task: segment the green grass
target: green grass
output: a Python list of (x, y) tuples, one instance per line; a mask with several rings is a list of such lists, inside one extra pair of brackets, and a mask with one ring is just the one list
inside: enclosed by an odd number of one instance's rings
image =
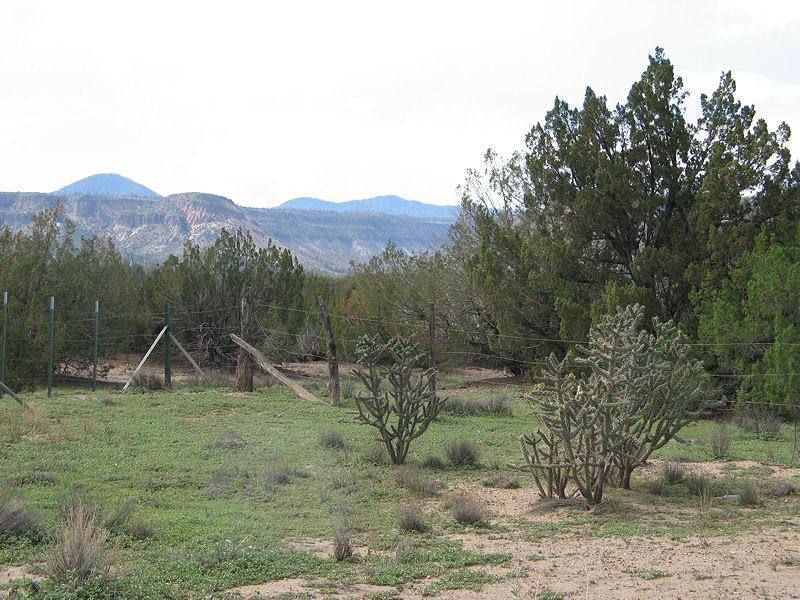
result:
[[(466, 552), (460, 545), (446, 540), (445, 535), (460, 532), (442, 498), (431, 497), (442, 506), (426, 512), (427, 534), (400, 531), (396, 509), (413, 501), (421, 493), (398, 475), (399, 468), (365, 459), (362, 450), (374, 442), (375, 431), (354, 421), (352, 400), (345, 399), (340, 408), (300, 400), (276, 385), (245, 396), (218, 389), (187, 388), (182, 390), (135, 393), (78, 393), (57, 391), (50, 400), (42, 393), (25, 395), (39, 416), (28, 417), (13, 403), (0, 406), (0, 482), (44, 516), (39, 528), (24, 535), (0, 533), (0, 565), (40, 563), (46, 553), (46, 532), (53, 531), (65, 506), (78, 499), (97, 505), (108, 516), (129, 502), (134, 508), (115, 525), (110, 540), (118, 546), (118, 598), (195, 598), (235, 586), (297, 576), (319, 576), (334, 582), (359, 580), (392, 587), (435, 577), (426, 590), (431, 595), (449, 589), (477, 590), (496, 579), (467, 567), (494, 565), (509, 569), (509, 555)], [(520, 518), (492, 525), (487, 533), (512, 537), (665, 535), (678, 540), (702, 529), (705, 535), (723, 535), (788, 510), (781, 501), (755, 508), (723, 507), (702, 520), (660, 520), (641, 508), (648, 494), (609, 489), (603, 503), (594, 510), (568, 509), (566, 517), (544, 521)], [(445, 488), (465, 483), (532, 488), (530, 477), (521, 473), (511, 486), (504, 484), (494, 466), (520, 462), (518, 435), (539, 425), (517, 393), (511, 391), (513, 414), (443, 413), (411, 447), (408, 466), (421, 469), (427, 456), (443, 456), (448, 444), (461, 439), (471, 439), (484, 458), (475, 469), (424, 470)], [(310, 538), (331, 541), (344, 527), (350, 531), (355, 545), (369, 547), (374, 553), (341, 561), (294, 549), (290, 542)], [(732, 433), (731, 458), (766, 458), (765, 443), (776, 459), (792, 455), (786, 424), (780, 440), (764, 441)], [(671, 442), (658, 453), (661, 457), (705, 460), (711, 455), (705, 444)], [(80, 593), (44, 583), (49, 598), (102, 597), (103, 582), (89, 580)], [(677, 483), (666, 497), (653, 498), (653, 502), (696, 511), (697, 499)], [(713, 424), (701, 423), (683, 429), (681, 439), (702, 440)], [(325, 448), (319, 442), (334, 422), (344, 448)], [(149, 536), (134, 535), (136, 521), (147, 524)], [(759, 478), (767, 473), (748, 472), (735, 477)], [(634, 493), (639, 505), (629, 502)]]

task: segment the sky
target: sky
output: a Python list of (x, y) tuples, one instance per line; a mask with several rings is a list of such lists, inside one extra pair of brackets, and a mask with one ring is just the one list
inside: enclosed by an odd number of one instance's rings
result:
[[(505, 156), (524, 148), (524, 135), (545, 116), (556, 96), (580, 105), (587, 85), (607, 97), (611, 105), (624, 101), (631, 84), (639, 78), (656, 46), (663, 47), (690, 94), (686, 114), (696, 118), (701, 93), (712, 94), (723, 71), (732, 71), (742, 103), (752, 104), (773, 130), (784, 120), (800, 137), (800, 3), (795, 0), (619, 1), (376, 1), (322, 0), (268, 1), (138, 0), (132, 3), (103, 0), (1, 0), (0, 5), (0, 190), (51, 192), (91, 173), (120, 173), (164, 195), (190, 191), (220, 194), (246, 206), (275, 206), (293, 197), (312, 196), (338, 202), (386, 194), (437, 204), (457, 204), (467, 169), (480, 167), (487, 147)], [(796, 138), (788, 144), (796, 160), (800, 151)]]

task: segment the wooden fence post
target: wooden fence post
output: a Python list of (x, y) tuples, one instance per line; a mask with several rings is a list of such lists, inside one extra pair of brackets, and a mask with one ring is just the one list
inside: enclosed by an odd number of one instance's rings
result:
[[(251, 392), (254, 390), (253, 379), (253, 360), (250, 354), (241, 347), (237, 358), (236, 379), (236, 390), (240, 392)], [(251, 339), (251, 311), (250, 307), (251, 293), (251, 288), (248, 287), (243, 289), (241, 299), (241, 339)]]
[(327, 354), (329, 373), (328, 391), (329, 390), (330, 405), (336, 407), (340, 406), (340, 388), (338, 364), (336, 354), (336, 344), (332, 329), (330, 317), (327, 311), (324, 299), (321, 295), (317, 298), (321, 310), (323, 323), (327, 336)]

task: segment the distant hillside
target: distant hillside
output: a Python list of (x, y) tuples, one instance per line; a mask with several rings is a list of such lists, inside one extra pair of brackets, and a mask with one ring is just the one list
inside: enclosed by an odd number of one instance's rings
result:
[(280, 246), (288, 248), (306, 268), (334, 273), (346, 273), (351, 261), (365, 262), (383, 250), (389, 241), (408, 253), (436, 249), (437, 241), (445, 237), (451, 219), (423, 218), (372, 212), (349, 213), (278, 208), (269, 209), (241, 207), (225, 197), (199, 193), (174, 194), (163, 198), (78, 194), (0, 193), (0, 222), (15, 230), (27, 227), (33, 214), (60, 201), (67, 217), (74, 223), (76, 236), (106, 236), (111, 238), (123, 255), (137, 262), (161, 262), (170, 254), (180, 254), (187, 237), (202, 247), (212, 244), (222, 228), (233, 231), (239, 228), (250, 231), (256, 246), (265, 247), (270, 239)]
[(405, 199), (394, 195), (385, 195), (359, 200), (355, 200), (337, 203), (310, 197), (301, 197), (292, 199), (282, 204), (278, 208), (328, 211), (339, 212), (376, 212), (388, 214), (406, 215), (414, 217), (453, 220), (457, 216), (459, 207), (455, 205), (444, 206), (424, 203)]
[(52, 193), (55, 194), (76, 194), (118, 196), (162, 198), (159, 194), (144, 186), (121, 175), (110, 173), (92, 175), (68, 185)]

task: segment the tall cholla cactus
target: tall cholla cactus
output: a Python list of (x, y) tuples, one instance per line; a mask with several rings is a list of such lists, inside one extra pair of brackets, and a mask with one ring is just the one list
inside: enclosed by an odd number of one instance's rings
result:
[[(384, 344), (379, 343), (376, 336), (371, 337), (365, 336), (355, 345), (359, 364), (366, 368), (366, 372), (356, 372), (357, 377), (365, 386), (367, 394), (354, 397), (360, 421), (377, 429), (393, 464), (403, 464), (407, 455), (410, 442), (424, 433), (444, 405), (444, 400), (429, 389), (430, 383), (436, 373), (435, 369), (424, 370), (418, 377), (414, 377), (414, 364), (424, 356), (419, 345), (411, 340), (398, 337)], [(388, 368), (381, 368), (378, 363), (387, 358), (392, 362)]]
[[(661, 447), (708, 406), (701, 389), (702, 364), (690, 358), (682, 333), (672, 324), (653, 320), (654, 335), (640, 330), (645, 308), (634, 305), (607, 317), (591, 331), (588, 347), (579, 349), (579, 357), (568, 353), (563, 362), (549, 357), (534, 397), (538, 402), (537, 412), (545, 428), (520, 438), (526, 468), (531, 470), (542, 497), (564, 497), (567, 481), (571, 480), (589, 505), (601, 502), (604, 482), (611, 479), (624, 488), (629, 488), (631, 472), (644, 463), (653, 451)], [(571, 371), (576, 367), (584, 373), (578, 377)]]

